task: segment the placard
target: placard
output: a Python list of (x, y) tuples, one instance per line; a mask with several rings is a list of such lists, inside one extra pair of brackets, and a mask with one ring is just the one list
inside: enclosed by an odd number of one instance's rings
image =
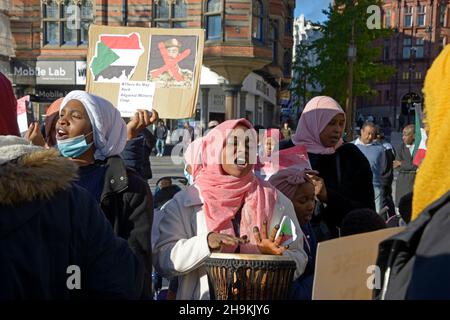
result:
[(405, 227), (391, 228), (325, 241), (318, 244), (313, 290), (313, 300), (372, 300), (372, 290), (367, 283), (373, 284), (373, 276), (377, 277), (376, 262), (378, 254), (379, 243), (388, 238), (404, 230)]
[(152, 28), (118, 27), (91, 25), (89, 32), (89, 45), (87, 63), (87, 78), (86, 91), (100, 96), (110, 101), (113, 105), (117, 106), (121, 82), (146, 81), (154, 84), (155, 88), (152, 108), (159, 112), (159, 118), (183, 119), (192, 117), (195, 112), (198, 96), (203, 55), (204, 29), (172, 29)]
[(153, 101), (155, 89), (155, 83), (151, 82), (141, 81), (129, 81), (120, 83), (119, 95), (117, 103), (117, 107), (123, 117), (132, 117), (135, 113), (136, 109), (152, 110)]

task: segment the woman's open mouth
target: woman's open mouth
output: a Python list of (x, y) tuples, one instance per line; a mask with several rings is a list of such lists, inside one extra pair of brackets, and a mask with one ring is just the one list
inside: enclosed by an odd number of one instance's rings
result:
[(235, 165), (240, 169), (244, 169), (248, 164), (248, 162), (246, 158), (244, 157), (237, 157), (234, 162), (235, 162)]
[(67, 131), (65, 131), (65, 130), (61, 128), (57, 128), (56, 133), (56, 139), (59, 140), (63, 140), (69, 138)]

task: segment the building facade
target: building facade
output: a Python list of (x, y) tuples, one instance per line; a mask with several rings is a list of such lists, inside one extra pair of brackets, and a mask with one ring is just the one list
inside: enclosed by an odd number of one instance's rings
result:
[(398, 130), (407, 124), (414, 121), (414, 103), (424, 104), (422, 90), (426, 72), (442, 49), (450, 41), (450, 0), (385, 0), (383, 7), (383, 22), (385, 27), (392, 28), (395, 33), (388, 39), (382, 40), (383, 50), (381, 61), (396, 68), (397, 72), (389, 81), (374, 84), (373, 88), (379, 92), (375, 97), (357, 100), (357, 111), (361, 118), (371, 116), (384, 127)]
[[(302, 13), (294, 22), (294, 38), (293, 59), (294, 67), (297, 59), (305, 62), (309, 67), (313, 67), (317, 66), (319, 62), (317, 53), (313, 49), (309, 49), (306, 53), (302, 53), (299, 47), (300, 45), (311, 46), (314, 42), (323, 36), (319, 27), (312, 25), (311, 21), (306, 20), (304, 15)], [(320, 91), (321, 89), (320, 85), (316, 83), (313, 84), (310, 80), (309, 74), (302, 74), (294, 70), (293, 71), (293, 80), (291, 85), (291, 89), (299, 86), (303, 87), (304, 92)], [(289, 113), (289, 117), (295, 124), (297, 121), (299, 116), (308, 100), (308, 97), (304, 96), (298, 96), (294, 93), (291, 100)], [(303, 56), (299, 57), (301, 53)]]
[[(72, 90), (84, 88), (86, 72), (86, 57), (88, 45), (88, 29), (90, 24), (121, 26), (175, 28), (204, 28), (206, 33), (203, 64), (220, 77), (219, 85), (225, 97), (223, 119), (248, 116), (252, 122), (257, 123), (260, 118), (258, 112), (246, 110), (255, 110), (254, 100), (246, 101), (247, 93), (245, 85), (246, 78), (253, 74), (263, 79), (264, 83), (274, 89), (277, 97), (268, 105), (262, 107), (273, 111), (270, 118), (276, 120), (279, 116), (279, 92), (289, 85), (291, 78), (293, 16), (295, 0), (276, 1), (262, 0), (253, 1), (245, 0), (211, 0), (207, 1), (197, 0), (12, 0), (11, 27), (15, 42), (16, 56), (11, 65), (13, 80), (18, 97), (30, 93), (35, 94), (50, 102)], [(204, 124), (209, 121), (210, 115), (207, 106), (201, 105), (201, 119)], [(79, 19), (74, 22), (73, 15), (75, 11)], [(200, 91), (202, 97), (208, 91)], [(263, 108), (262, 115), (268, 112)], [(214, 115), (217, 119), (223, 115)]]
[(0, 2), (0, 71), (5, 75), (12, 80), (10, 69), (10, 59), (14, 56), (14, 52), (10, 24), (10, 17), (9, 17), (11, 6), (10, 0), (4, 0)]

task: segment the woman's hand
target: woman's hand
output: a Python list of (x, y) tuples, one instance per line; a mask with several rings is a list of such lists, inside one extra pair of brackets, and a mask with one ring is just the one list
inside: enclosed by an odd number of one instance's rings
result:
[(277, 239), (275, 239), (276, 234), (280, 227), (278, 224), (272, 229), (269, 239), (267, 236), (267, 223), (265, 220), (262, 227), (262, 236), (258, 227), (256, 225), (253, 229), (254, 236), (259, 250), (262, 254), (281, 255), (288, 249), (288, 246), (280, 246), (281, 244), (283, 234), (281, 233)]
[(328, 198), (327, 197), (327, 191), (324, 180), (320, 177), (316, 175), (309, 174), (305, 174), (305, 179), (314, 185), (316, 198), (317, 197), (322, 203), (327, 203)]
[(147, 110), (138, 109), (135, 114), (127, 124), (127, 141), (136, 138), (140, 131), (141, 131), (146, 127), (154, 123), (158, 119), (158, 115), (157, 111), (153, 110), (150, 112)]
[(45, 145), (45, 141), (41, 133), (40, 123), (36, 122), (32, 122), (34, 123), (31, 123), (27, 132), (26, 133), (24, 138), (30, 142), (34, 145), (44, 147)]
[(210, 232), (207, 237), (208, 245), (211, 251), (215, 251), (220, 250), (222, 246), (234, 246), (248, 243), (249, 241), (245, 235), (241, 237), (241, 238), (225, 234), (215, 233), (217, 232)]

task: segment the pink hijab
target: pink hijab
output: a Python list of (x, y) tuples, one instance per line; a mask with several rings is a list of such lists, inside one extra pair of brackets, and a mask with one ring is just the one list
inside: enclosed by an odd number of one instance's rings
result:
[(190, 164), (192, 173), (191, 173), (194, 183), (196, 178), (202, 167), (201, 150), (202, 146), (203, 138), (198, 138), (189, 144), (184, 154), (184, 158), (186, 166)]
[[(253, 129), (251, 124), (244, 119), (225, 121), (213, 129), (203, 138), (202, 151), (202, 167), (196, 178), (195, 185), (199, 190), (204, 205), (203, 209), (205, 213), (208, 230), (234, 235), (232, 220), (243, 205), (245, 209), (241, 211), (240, 236), (247, 235), (250, 241), (249, 245), (241, 245), (241, 253), (259, 253), (253, 235), (253, 227), (257, 226), (261, 229), (264, 221), (270, 222), (277, 198), (276, 191), (273, 187), (257, 178), (251, 170), (245, 177), (237, 178), (224, 173), (221, 164), (222, 150), (232, 129), (241, 124), (248, 128)], [(233, 247), (228, 249), (234, 251)]]
[(295, 166), (290, 167), (279, 171), (270, 177), (269, 182), (271, 184), (290, 199), (293, 201), (298, 186), (301, 185), (307, 181), (305, 178), (305, 174), (309, 173), (312, 174), (318, 174), (318, 171), (309, 170), (305, 170), (301, 167)]
[(302, 144), (306, 145), (307, 151), (314, 154), (333, 154), (343, 143), (342, 138), (335, 147), (328, 147), (323, 146), (320, 140), (320, 134), (336, 114), (343, 114), (345, 118), (345, 113), (337, 102), (329, 96), (316, 96), (307, 103), (299, 121), (295, 134), (292, 138), (292, 142), (296, 145)]

